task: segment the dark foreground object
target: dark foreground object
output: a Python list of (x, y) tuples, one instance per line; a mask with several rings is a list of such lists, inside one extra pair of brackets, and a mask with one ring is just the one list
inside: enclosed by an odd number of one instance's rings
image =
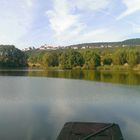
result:
[(70, 122), (65, 124), (58, 137), (57, 140), (123, 140), (123, 139), (119, 126), (117, 124), (95, 123), (86, 123), (74, 122)]

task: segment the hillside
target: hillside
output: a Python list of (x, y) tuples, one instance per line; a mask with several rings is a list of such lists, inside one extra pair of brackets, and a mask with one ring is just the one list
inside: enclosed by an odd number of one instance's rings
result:
[(122, 42), (122, 44), (127, 45), (140, 45), (140, 38), (136, 38), (134, 39), (129, 39)]
[(89, 43), (85, 43), (72, 45), (66, 46), (71, 48), (73, 47), (84, 48), (96, 48), (100, 47), (98, 48), (102, 47), (100, 48), (109, 47), (117, 47), (132, 46), (140, 46), (140, 38), (136, 38), (134, 39), (130, 39), (118, 42), (101, 42)]
[(26, 65), (26, 60), (24, 52), (23, 52), (20, 50), (16, 48), (14, 47), (16, 46), (10, 45), (0, 45), (0, 66), (1, 68), (6, 67), (22, 67)]

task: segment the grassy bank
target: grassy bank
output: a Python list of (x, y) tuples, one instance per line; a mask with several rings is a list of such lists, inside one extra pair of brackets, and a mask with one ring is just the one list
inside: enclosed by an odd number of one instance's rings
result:
[[(127, 65), (107, 65), (95, 67), (91, 69), (92, 68), (88, 67), (82, 66), (84, 67), (77, 66), (70, 69), (68, 70), (91, 70), (106, 71), (132, 71), (130, 70), (135, 71), (140, 71), (140, 63), (139, 65), (131, 66), (130, 66), (126, 64)], [(64, 69), (58, 66), (52, 67), (43, 67), (42, 65), (38, 64), (31, 64), (30, 62), (29, 68), (40, 68), (46, 70), (67, 70), (69, 69)]]

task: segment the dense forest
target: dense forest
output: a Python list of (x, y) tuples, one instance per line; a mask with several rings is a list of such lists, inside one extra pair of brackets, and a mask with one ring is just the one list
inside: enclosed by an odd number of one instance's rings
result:
[[(127, 70), (131, 69), (136, 70), (140, 70), (140, 46), (136, 45), (140, 43), (140, 39), (133, 39), (131, 40), (125, 40), (123, 45), (126, 44), (133, 44), (132, 46), (130, 45), (125, 46), (125, 47), (121, 46), (113, 47), (86, 48), (82, 49), (82, 48), (75, 49), (71, 47), (62, 48), (54, 50), (49, 50), (31, 49), (27, 51), (22, 51), (16, 48), (12, 45), (0, 45), (0, 68), (11, 67), (35, 67), (49, 69), (51, 68), (56, 69), (81, 69), (92, 70), (96, 69), (101, 70)], [(121, 42), (116, 42), (119, 43)]]
[(74, 68), (89, 69), (133, 69), (131, 68), (139, 69), (140, 67), (140, 47), (136, 47), (132, 46), (134, 47), (126, 47), (108, 48), (104, 48), (84, 49), (80, 49), (76, 50), (72, 49), (54, 50), (49, 51), (47, 50), (31, 50), (26, 52), (27, 58), (29, 59), (27, 59), (29, 66), (34, 66), (47, 68), (52, 67), (57, 67), (61, 69), (72, 69)]
[(10, 67), (14, 68), (12, 67), (25, 67), (27, 64), (25, 53), (20, 50), (16, 48), (14, 47), (16, 46), (10, 45), (0, 45), (0, 68)]

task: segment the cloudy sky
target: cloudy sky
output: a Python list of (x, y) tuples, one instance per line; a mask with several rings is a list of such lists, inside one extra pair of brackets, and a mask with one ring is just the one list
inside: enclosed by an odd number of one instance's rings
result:
[(140, 37), (140, 0), (0, 0), (0, 44), (13, 44), (17, 47), (22, 49), (22, 48), (30, 46), (34, 46), (38, 47), (43, 44), (58, 45), (66, 45), (86, 42), (109, 41), (117, 41), (132, 38)]

